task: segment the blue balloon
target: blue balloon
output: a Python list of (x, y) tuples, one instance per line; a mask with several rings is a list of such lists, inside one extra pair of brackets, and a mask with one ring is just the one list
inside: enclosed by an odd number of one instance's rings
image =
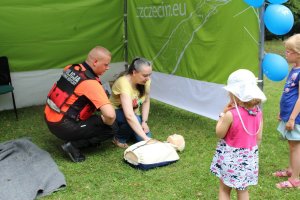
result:
[(243, 1), (247, 3), (247, 4), (256, 8), (258, 8), (262, 6), (264, 2), (264, 0), (245, 0)]
[(294, 22), (294, 18), (292, 13), (290, 9), (283, 5), (277, 4), (270, 4), (266, 9), (264, 16), (264, 21), (267, 28), (271, 33), (278, 35), (283, 35), (287, 33), (292, 29)]
[(270, 53), (269, 53), (264, 56), (262, 63), (263, 72), (267, 78), (273, 81), (280, 81), (284, 79), (287, 75), (288, 74), (289, 66), (286, 60), (281, 56), (276, 54)]
[(271, 3), (276, 4), (281, 4), (286, 2), (289, 0), (267, 0)]

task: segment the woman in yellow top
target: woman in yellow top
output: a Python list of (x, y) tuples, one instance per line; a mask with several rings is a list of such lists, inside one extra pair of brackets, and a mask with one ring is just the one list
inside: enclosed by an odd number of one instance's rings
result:
[(117, 79), (114, 83), (112, 87), (112, 94), (110, 100), (114, 107), (116, 112), (116, 120), (118, 124), (119, 129), (115, 135), (113, 141), (114, 144), (122, 148), (128, 148), (127, 142), (133, 135), (137, 141), (148, 140), (152, 137), (147, 123), (149, 113), (150, 105), (150, 99), (149, 95), (150, 91), (150, 85), (151, 81), (150, 77), (152, 72), (152, 63), (144, 58), (135, 58), (132, 62), (127, 71), (123, 72)]

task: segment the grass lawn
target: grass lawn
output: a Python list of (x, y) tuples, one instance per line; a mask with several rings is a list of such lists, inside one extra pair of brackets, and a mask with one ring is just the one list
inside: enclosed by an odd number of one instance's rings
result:
[[(31, 137), (33, 142), (43, 149), (49, 152), (65, 176), (68, 186), (64, 189), (42, 199), (66, 200), (87, 199), (169, 199), (217, 199), (219, 180), (209, 172), (209, 168), (217, 141), (215, 134), (216, 121), (152, 100), (149, 124), (156, 139), (163, 141), (171, 134), (175, 133), (182, 134), (186, 141), (186, 148), (180, 155), (181, 159), (176, 163), (168, 166), (147, 171), (140, 171), (132, 168), (123, 162), (123, 150), (116, 147), (109, 141), (98, 147), (85, 150), (84, 152), (87, 157), (86, 161), (82, 163), (74, 163), (59, 149), (62, 142), (50, 134), (43, 119), (43, 106), (38, 106), (19, 109), (19, 121), (16, 123), (14, 111), (0, 111), (0, 142), (25, 137)], [(284, 81), (280, 82), (273, 82), (265, 79), (264, 90), (268, 100), (263, 106), (264, 116), (264, 124), (263, 139), (260, 149), (260, 172), (258, 185), (250, 187), (250, 198), (263, 200), (294, 199), (299, 199), (299, 191), (294, 189), (286, 190), (278, 190), (274, 184), (285, 179), (272, 177), (271, 173), (288, 165), (288, 147), (286, 141), (281, 140), (277, 131), (277, 117), (279, 100)], [(268, 42), (266, 46), (266, 51), (280, 54), (284, 52), (281, 42)], [(235, 191), (231, 196), (236, 199)]]

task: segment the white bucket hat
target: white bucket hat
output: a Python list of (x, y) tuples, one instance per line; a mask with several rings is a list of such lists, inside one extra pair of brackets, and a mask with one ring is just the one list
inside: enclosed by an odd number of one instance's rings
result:
[(223, 88), (229, 92), (230, 92), (238, 98), (243, 102), (247, 102), (253, 99), (259, 99), (263, 102), (266, 101), (266, 97), (259, 87), (257, 85), (258, 80), (257, 79), (251, 71), (244, 69), (239, 69), (230, 74), (227, 81), (227, 85)]

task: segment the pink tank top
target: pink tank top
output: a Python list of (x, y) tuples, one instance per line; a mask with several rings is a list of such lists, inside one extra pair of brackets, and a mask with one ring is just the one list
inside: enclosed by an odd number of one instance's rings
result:
[(233, 117), (233, 121), (224, 139), (229, 146), (237, 148), (250, 148), (256, 145), (257, 145), (257, 135), (255, 135), (259, 129), (262, 117), (262, 112), (259, 110), (256, 115), (257, 116), (250, 115), (249, 116), (248, 111), (241, 107), (238, 107), (239, 109), (240, 114), (246, 128), (251, 135), (246, 132), (243, 127), (241, 121), (235, 108), (229, 111), (232, 113)]

